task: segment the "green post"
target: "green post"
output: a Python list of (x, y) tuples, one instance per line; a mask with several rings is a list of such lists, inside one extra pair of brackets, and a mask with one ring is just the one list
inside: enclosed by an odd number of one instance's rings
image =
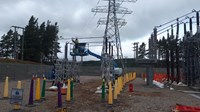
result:
[(102, 101), (105, 101), (105, 80), (103, 78), (102, 85)]
[(41, 98), (44, 99), (45, 98), (45, 94), (46, 82), (46, 78), (44, 78), (43, 83), (42, 89)]
[(73, 99), (74, 95), (73, 97), (73, 91), (74, 87), (73, 80), (71, 80), (70, 85), (70, 96), (72, 101)]

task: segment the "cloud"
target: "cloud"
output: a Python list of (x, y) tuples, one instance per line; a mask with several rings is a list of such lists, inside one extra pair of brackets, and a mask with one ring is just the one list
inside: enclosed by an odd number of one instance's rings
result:
[[(96, 14), (90, 11), (91, 9), (96, 7), (99, 0), (75, 0), (71, 1), (67, 0), (0, 0), (0, 14), (1, 12), (0, 19), (1, 23), (0, 24), (0, 35), (2, 35), (8, 31), (12, 25), (23, 26), (27, 25), (29, 19), (33, 14), (37, 19), (38, 17), (41, 24), (44, 21), (50, 20), (53, 23), (58, 22), (60, 30), (59, 35), (65, 37), (80, 37), (99, 36), (103, 36), (104, 32), (105, 26), (99, 26), (97, 29), (97, 22), (100, 17), (106, 17), (106, 14)], [(130, 49), (132, 48), (131, 44), (127, 47), (128, 42), (147, 40), (148, 39), (143, 37), (149, 37), (153, 30), (154, 26), (162, 24), (168, 21), (176, 18), (184, 14), (189, 12), (193, 9), (199, 10), (199, 6), (200, 2), (199, 0), (144, 0), (139, 0), (135, 3), (125, 3), (121, 6), (130, 8), (129, 9), (133, 11), (133, 14), (127, 15), (124, 17), (128, 23), (120, 30), (120, 35), (122, 43), (122, 48)], [(100, 0), (100, 3), (97, 5), (107, 5), (107, 1)], [(123, 50), (125, 55), (127, 50)], [(101, 48), (97, 48), (100, 50), (97, 50), (101, 52)], [(118, 15), (119, 18), (123, 15)], [(131, 54), (126, 54), (129, 55), (131, 58)], [(64, 43), (60, 44), (64, 46)]]

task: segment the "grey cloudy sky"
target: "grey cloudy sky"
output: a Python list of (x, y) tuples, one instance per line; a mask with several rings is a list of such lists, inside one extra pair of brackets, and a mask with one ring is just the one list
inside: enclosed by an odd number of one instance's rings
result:
[[(95, 8), (99, 0), (0, 0), (0, 35), (2, 35), (8, 31), (12, 25), (22, 26), (23, 27), (28, 24), (28, 21), (32, 14), (39, 19), (39, 23), (49, 20), (53, 23), (58, 21), (60, 31), (58, 36), (69, 37), (80, 37), (99, 36), (103, 36), (105, 26), (99, 26), (97, 29), (97, 22), (100, 17), (106, 17), (106, 14), (98, 14), (94, 15), (91, 11), (92, 8)], [(124, 17), (128, 23), (120, 31), (124, 56), (132, 57), (133, 56), (131, 43), (138, 41), (147, 41), (147, 38), (151, 33), (154, 26), (159, 25), (182, 15), (189, 12), (193, 9), (200, 10), (200, 0), (139, 0), (135, 3), (125, 3), (121, 6), (127, 7), (134, 12), (130, 15), (127, 15)], [(97, 53), (101, 53), (100, 47), (94, 49), (94, 47), (90, 49)], [(106, 5), (107, 2), (100, 0), (99, 5)], [(62, 46), (64, 46), (65, 41), (60, 41)], [(59, 54), (60, 57), (63, 57), (63, 54)], [(64, 47), (61, 48), (63, 51)]]

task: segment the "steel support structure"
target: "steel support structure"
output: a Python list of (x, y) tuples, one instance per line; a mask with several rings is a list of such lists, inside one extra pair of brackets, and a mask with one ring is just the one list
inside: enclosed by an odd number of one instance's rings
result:
[(68, 79), (72, 79), (76, 82), (80, 81), (79, 80), (80, 74), (79, 76), (80, 68), (80, 64), (82, 64), (74, 60), (70, 61), (65, 59), (57, 59), (54, 64), (55, 66), (55, 82), (63, 82), (67, 80)]
[(199, 70), (200, 64), (200, 59), (199, 61), (200, 55), (200, 40), (199, 23), (199, 12), (196, 12), (197, 31), (193, 36), (192, 26), (193, 22), (192, 23), (192, 18), (189, 18), (189, 32), (186, 31), (186, 24), (184, 24), (184, 37), (183, 42), (184, 60), (184, 71), (185, 83), (189, 86), (196, 86), (197, 83), (200, 84), (200, 68)]
[[(119, 28), (125, 25), (126, 24), (125, 20), (121, 18), (117, 18), (117, 14), (131, 14), (132, 12), (133, 11), (129, 11), (127, 8), (121, 7), (121, 4), (124, 2), (136, 2), (136, 0), (103, 0), (108, 2), (108, 5), (106, 6), (97, 6), (97, 7), (92, 9), (92, 12), (101, 13), (107, 13), (107, 17), (105, 18), (100, 18), (98, 22), (96, 23), (99, 25), (106, 25), (104, 34), (103, 39), (103, 45), (101, 54), (102, 58), (101, 62), (102, 78), (103, 78), (107, 81), (110, 81), (113, 77), (113, 79), (115, 78), (114, 73), (114, 59), (117, 59), (119, 63), (117, 63), (120, 68), (124, 69), (123, 56), (122, 50), (120, 37)], [(110, 55), (108, 52), (109, 49), (110, 51), (110, 47), (108, 47), (108, 43), (111, 42), (111, 46), (113, 46), (113, 55)]]
[(139, 42), (134, 42), (133, 45), (134, 58), (137, 59), (138, 59), (138, 48), (139, 50), (138, 46)]
[[(166, 44), (167, 47), (165, 52), (166, 56), (167, 72), (168, 80), (169, 82), (169, 78), (170, 74), (173, 82), (174, 78), (176, 78), (176, 82), (184, 81), (180, 79), (185, 79), (185, 83), (189, 86), (194, 86), (198, 81), (200, 85), (200, 68), (199, 70), (200, 64), (200, 59), (199, 61), (200, 55), (200, 30), (199, 19), (199, 15), (200, 9), (199, 11), (195, 10), (192, 10), (192, 11), (175, 19), (160, 25), (154, 27), (153, 31), (149, 40), (149, 59), (152, 59), (157, 60), (157, 52), (154, 51), (157, 51), (157, 36), (158, 36), (166, 32), (167, 32), (167, 40)], [(179, 26), (184, 23), (184, 35), (183, 40), (181, 43), (179, 36)], [(196, 23), (196, 32), (194, 35), (193, 30), (193, 23)], [(173, 30), (175, 26), (176, 28), (176, 35), (173, 34)], [(189, 31), (187, 31), (186, 27), (188, 22), (189, 24)], [(196, 21), (192, 20), (195, 18), (194, 13), (196, 13)], [(170, 28), (171, 30), (171, 36), (169, 33)], [(180, 67), (184, 67), (181, 70)], [(175, 64), (173, 63), (176, 62)]]
[(24, 53), (23, 55), (24, 51), (24, 34), (25, 28), (24, 27), (16, 26), (10, 26), (13, 27), (15, 31), (14, 32), (14, 52), (13, 53), (14, 59), (17, 59), (18, 57), (17, 45), (18, 41), (17, 43), (18, 39), (18, 34), (17, 29), (21, 29), (22, 30), (21, 43), (20, 41), (21, 49), (21, 60), (23, 60)]

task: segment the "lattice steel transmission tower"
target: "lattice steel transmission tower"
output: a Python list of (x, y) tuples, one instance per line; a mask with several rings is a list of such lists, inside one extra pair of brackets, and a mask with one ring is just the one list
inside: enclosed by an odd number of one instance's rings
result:
[(92, 9), (92, 12), (101, 13), (107, 13), (107, 17), (105, 18), (100, 18), (98, 22), (96, 23), (99, 25), (106, 25), (105, 31), (104, 34), (103, 44), (101, 56), (102, 56), (101, 64), (102, 76), (104, 78), (108, 81), (109, 79), (110, 81), (112, 77), (111, 76), (113, 75), (114, 77), (115, 79), (114, 72), (114, 64), (115, 64), (114, 60), (115, 58), (118, 59), (119, 63), (117, 64), (118, 66), (119, 67), (123, 69), (124, 68), (123, 57), (122, 49), (121, 44), (119, 29), (120, 28), (125, 25), (126, 25), (127, 21), (126, 23), (125, 19), (119, 18), (117, 18), (117, 14), (121, 14), (123, 15), (132, 13), (132, 11), (129, 11), (128, 8), (122, 7), (121, 6), (123, 2), (135, 2), (138, 0), (105, 0), (103, 1), (108, 1), (108, 5), (106, 6), (97, 6), (97, 7)]

